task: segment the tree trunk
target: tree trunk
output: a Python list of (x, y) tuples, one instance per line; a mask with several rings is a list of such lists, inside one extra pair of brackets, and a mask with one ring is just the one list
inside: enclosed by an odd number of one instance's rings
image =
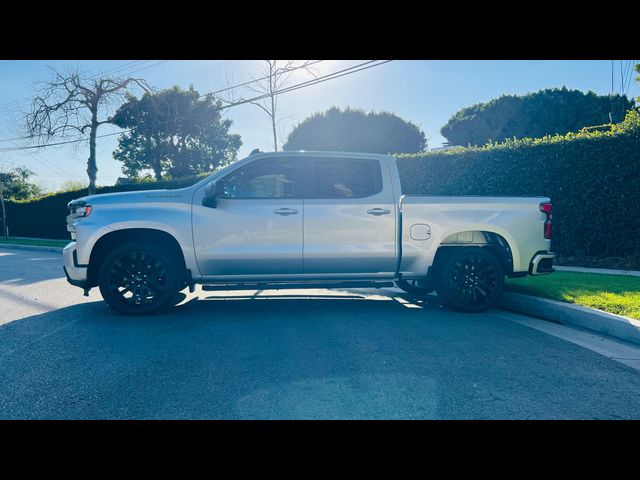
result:
[[(160, 149), (161, 141), (158, 134), (152, 135), (152, 137), (155, 141), (156, 148), (156, 152), (154, 156), (150, 160), (154, 173), (155, 178), (158, 182), (162, 180), (162, 162), (160, 158), (157, 153)], [(153, 142), (148, 142), (148, 148), (153, 156)], [(147, 157), (149, 154), (147, 152)]]
[(90, 140), (89, 138), (90, 154), (88, 160), (87, 175), (88, 173), (89, 179), (88, 194), (92, 196), (95, 192), (96, 184), (96, 177), (98, 170), (96, 160), (96, 141), (97, 131), (99, 124), (97, 118), (97, 103), (94, 110), (92, 108), (92, 120), (90, 130)]
[(154, 164), (154, 174), (156, 181), (162, 181), (162, 173), (159, 160)]

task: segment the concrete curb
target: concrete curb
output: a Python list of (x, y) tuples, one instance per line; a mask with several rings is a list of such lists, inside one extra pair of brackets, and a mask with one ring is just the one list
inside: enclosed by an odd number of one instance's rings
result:
[(617, 315), (573, 304), (527, 295), (505, 291), (497, 305), (499, 308), (558, 322), (572, 324), (640, 345), (640, 321)]
[(59, 253), (62, 253), (63, 249), (62, 247), (38, 246), (27, 245), (13, 244), (4, 244), (0, 243), (0, 249), (5, 249), (3, 248), (11, 249), (24, 250), (39, 251)]
[(597, 268), (575, 267), (569, 266), (562, 266), (554, 265), (554, 268), (559, 271), (586, 273), (604, 274), (617, 275), (640, 276), (640, 271), (624, 270), (611, 269)]

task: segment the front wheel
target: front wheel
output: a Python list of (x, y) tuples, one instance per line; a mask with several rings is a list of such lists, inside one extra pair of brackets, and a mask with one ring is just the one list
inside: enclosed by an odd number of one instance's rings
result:
[(107, 304), (119, 312), (129, 315), (140, 315), (153, 314), (169, 307), (184, 282), (184, 277), (181, 273), (180, 265), (170, 253), (161, 247), (145, 241), (123, 244), (109, 253), (102, 263), (99, 272), (99, 288), (102, 295)]
[(503, 290), (505, 275), (501, 262), (496, 256), (482, 248), (454, 247), (448, 253), (438, 267), (436, 275), (436, 291), (444, 303), (457, 310), (467, 312), (481, 312), (493, 306), (499, 298)]

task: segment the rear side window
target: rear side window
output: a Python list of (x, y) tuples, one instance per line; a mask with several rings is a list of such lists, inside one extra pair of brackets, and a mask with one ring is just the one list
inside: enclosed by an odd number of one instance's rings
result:
[(308, 196), (310, 198), (325, 198), (329, 199), (350, 198), (360, 198), (374, 195), (382, 191), (382, 180), (381, 169), (379, 161), (371, 159), (321, 159), (313, 161)]

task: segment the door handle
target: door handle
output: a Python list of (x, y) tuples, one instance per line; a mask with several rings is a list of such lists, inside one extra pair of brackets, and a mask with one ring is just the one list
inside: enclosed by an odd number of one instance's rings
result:
[(282, 208), (272, 212), (275, 214), (283, 216), (294, 215), (299, 213), (298, 210), (287, 208)]
[(388, 210), (380, 208), (372, 208), (374, 209), (367, 210), (367, 214), (377, 216), (389, 214), (391, 213), (390, 210)]

